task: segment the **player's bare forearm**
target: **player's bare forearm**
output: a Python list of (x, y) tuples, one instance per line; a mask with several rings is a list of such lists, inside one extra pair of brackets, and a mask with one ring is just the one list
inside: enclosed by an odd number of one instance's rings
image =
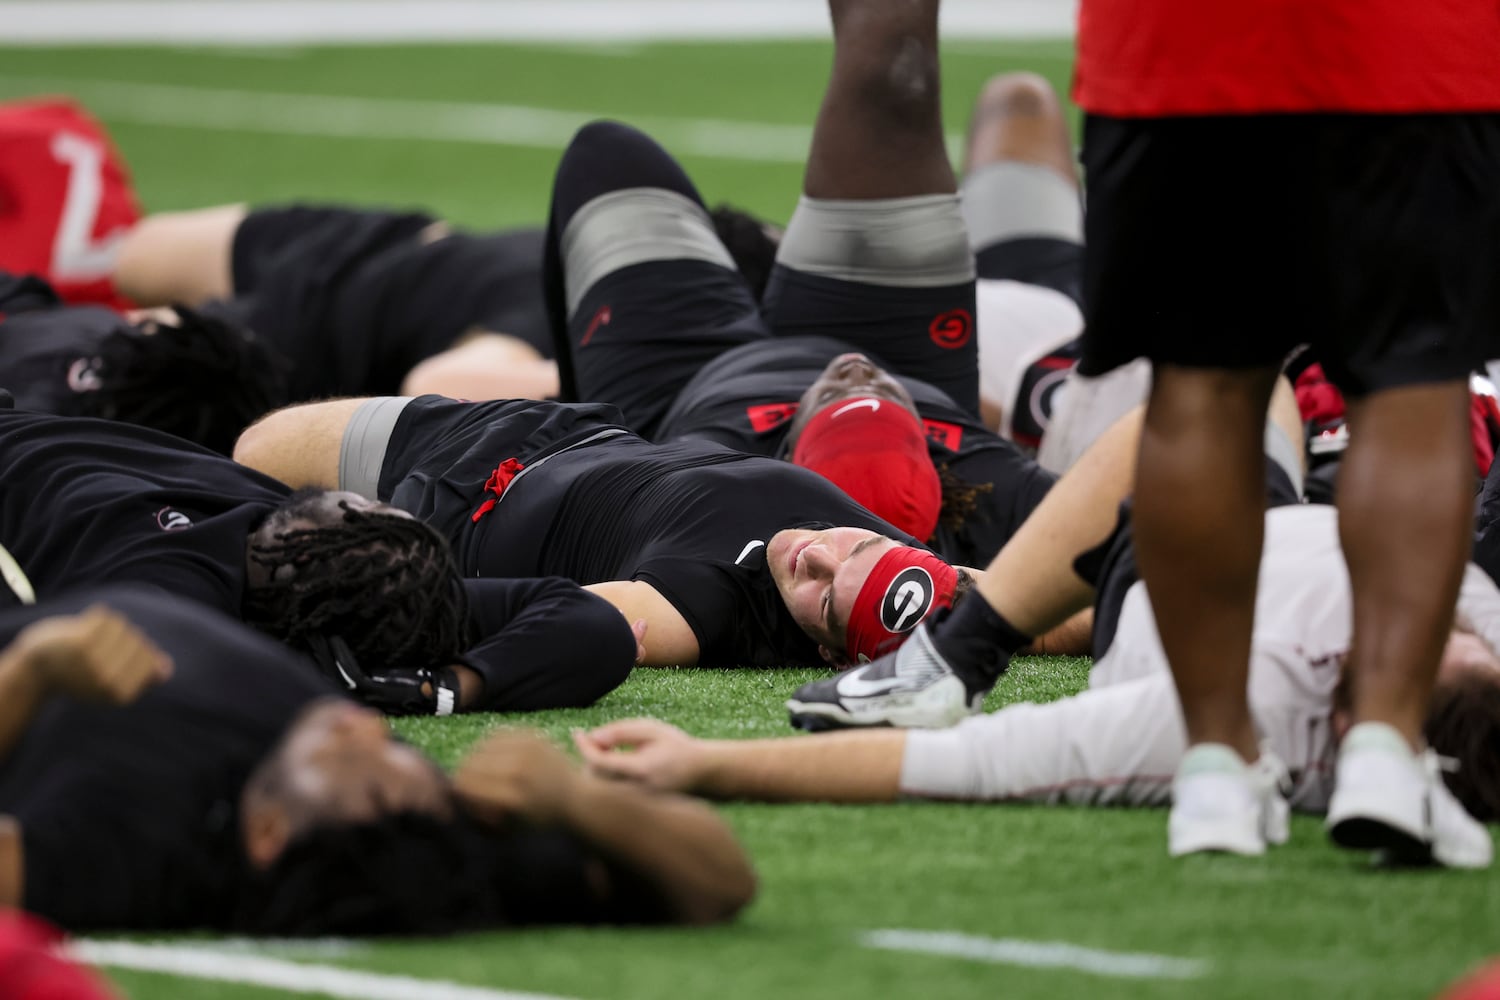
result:
[(896, 729), (875, 729), (776, 739), (735, 741), (713, 740), (699, 742), (701, 758), (694, 792), (715, 798), (766, 801), (887, 802), (898, 799), (906, 733)]
[(1080, 656), (1092, 654), (1092, 633), (1094, 617), (1093, 608), (1088, 608), (1072, 616), (1060, 625), (1037, 637), (1029, 647), (1019, 651), (1023, 654), (1042, 655), (1069, 655)]
[(710, 807), (680, 795), (647, 791), (638, 787), (584, 775), (569, 798), (563, 823), (609, 858), (652, 883), (669, 903), (675, 920), (699, 925), (729, 920), (751, 901), (757, 888), (754, 869), (728, 826)]

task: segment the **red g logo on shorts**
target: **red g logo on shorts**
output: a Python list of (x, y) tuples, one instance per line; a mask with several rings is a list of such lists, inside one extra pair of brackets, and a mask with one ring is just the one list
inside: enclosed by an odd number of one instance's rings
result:
[(965, 346), (971, 338), (973, 327), (973, 318), (967, 309), (954, 309), (942, 313), (935, 317), (929, 327), (929, 334), (932, 341), (941, 348), (952, 350)]

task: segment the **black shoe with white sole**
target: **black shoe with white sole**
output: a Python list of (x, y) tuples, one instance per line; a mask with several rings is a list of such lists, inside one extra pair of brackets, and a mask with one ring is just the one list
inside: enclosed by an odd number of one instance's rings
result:
[(832, 677), (805, 684), (786, 702), (792, 726), (809, 731), (859, 727), (944, 728), (980, 711), (988, 687), (972, 687), (953, 671), (934, 645), (925, 623), (894, 653)]

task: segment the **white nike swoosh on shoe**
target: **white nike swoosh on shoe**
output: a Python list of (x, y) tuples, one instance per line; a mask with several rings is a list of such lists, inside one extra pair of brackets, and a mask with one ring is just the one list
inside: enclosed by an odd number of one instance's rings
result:
[(899, 677), (884, 678), (877, 680), (867, 680), (854, 673), (839, 679), (836, 685), (837, 692), (842, 696), (855, 697), (867, 697), (884, 694), (901, 686), (905, 678)]

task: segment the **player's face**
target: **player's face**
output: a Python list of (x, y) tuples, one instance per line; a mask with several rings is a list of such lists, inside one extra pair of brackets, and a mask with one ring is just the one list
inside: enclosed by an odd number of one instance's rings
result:
[(269, 795), (245, 807), (257, 817), (275, 814), (277, 850), (259, 860), (269, 862), (286, 843), (305, 831), (321, 825), (365, 823), (400, 811), (446, 817), (452, 808), (448, 779), (440, 769), (420, 752), (394, 739), (384, 716), (340, 697), (331, 697), (314, 703), (300, 714), (265, 766), (279, 776)]
[(788, 431), (788, 444), (793, 446), (806, 425), (817, 412), (836, 402), (857, 397), (872, 397), (892, 401), (916, 415), (915, 403), (910, 394), (898, 381), (863, 354), (849, 353), (835, 357), (801, 397), (798, 410)]
[(767, 546), (768, 564), (777, 587), (794, 620), (810, 636), (818, 642), (827, 660), (842, 659), (848, 617), (860, 590), (877, 561), (899, 542), (865, 529), (842, 527), (826, 529), (787, 529), (774, 534)]

